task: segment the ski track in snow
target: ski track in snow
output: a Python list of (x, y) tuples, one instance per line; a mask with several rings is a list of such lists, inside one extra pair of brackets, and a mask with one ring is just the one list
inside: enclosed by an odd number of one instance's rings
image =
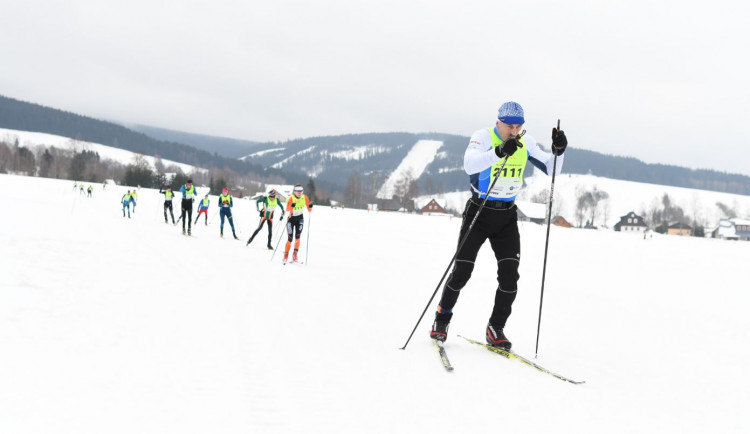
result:
[[(0, 223), (0, 402), (0, 432), (17, 434), (248, 433), (415, 433), (433, 431), (487, 433), (502, 431), (600, 433), (665, 432), (750, 432), (744, 409), (750, 398), (745, 365), (750, 349), (744, 342), (750, 321), (745, 311), (750, 302), (744, 265), (750, 243), (656, 235), (648, 241), (635, 234), (551, 227), (538, 364), (587, 384), (574, 386), (461, 341), (457, 334), (481, 340), (496, 290), (496, 261), (487, 243), (479, 253), (472, 276), (456, 306), (446, 348), (456, 371), (446, 373), (427, 335), (437, 300), (433, 302), (406, 350), (400, 351), (456, 248), (460, 219), (318, 207), (306, 219), (300, 254), (306, 265), (281, 266), (282, 241), (273, 261), (263, 244), (244, 245), (259, 221), (253, 201), (237, 200), (233, 211), (240, 241), (219, 238), (218, 215), (209, 226), (194, 225), (195, 238), (181, 236), (181, 228), (162, 222), (162, 197), (156, 190), (140, 189), (137, 211), (123, 220), (119, 200), (127, 187), (96, 187), (91, 200), (72, 190), (72, 181), (0, 175), (0, 199), (9, 206)], [(522, 257), (518, 295), (506, 331), (519, 355), (534, 357), (546, 226), (521, 222)], [(696, 341), (719, 357), (696, 353)], [(268, 239), (265, 227), (254, 243)]]

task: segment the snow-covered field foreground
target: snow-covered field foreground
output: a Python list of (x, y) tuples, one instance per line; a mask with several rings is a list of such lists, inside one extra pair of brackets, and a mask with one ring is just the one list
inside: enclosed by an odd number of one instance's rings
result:
[[(0, 432), (5, 433), (449, 433), (514, 432), (520, 433), (749, 432), (750, 422), (744, 414), (750, 399), (747, 261), (750, 243), (661, 236), (646, 240), (637, 235), (552, 227), (538, 363), (587, 384), (569, 384), (460, 340), (456, 334), (482, 339), (496, 287), (494, 259), (488, 245), (482, 248), (473, 277), (459, 299), (446, 348), (456, 371), (445, 372), (428, 338), (434, 303), (405, 352), (401, 348), (454, 252), (460, 220), (316, 207), (306, 223), (310, 251), (307, 265), (283, 265), (264, 248), (265, 232), (248, 248), (244, 243), (259, 220), (252, 201), (237, 200), (234, 210), (242, 241), (218, 238), (218, 217), (208, 226), (198, 224), (191, 239), (163, 222), (161, 194), (143, 189), (133, 219), (122, 218), (119, 200), (125, 188), (96, 189), (91, 200), (73, 191), (72, 182), (0, 175), (0, 200), (5, 206), (0, 226)], [(506, 331), (518, 353), (534, 357), (545, 227), (523, 223), (520, 291)]]

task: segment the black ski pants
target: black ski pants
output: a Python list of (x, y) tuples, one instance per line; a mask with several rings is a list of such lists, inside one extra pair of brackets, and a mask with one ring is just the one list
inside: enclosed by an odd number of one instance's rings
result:
[[(487, 239), (490, 243), (497, 263), (497, 280), (498, 284), (495, 294), (494, 307), (489, 322), (502, 329), (511, 313), (511, 307), (517, 294), (518, 269), (520, 261), (520, 237), (517, 224), (517, 209), (515, 205), (502, 204), (489, 200), (482, 210), (465, 243), (458, 254), (451, 273), (443, 289), (440, 305), (442, 312), (451, 312), (456, 303), (461, 290), (471, 277), (478, 251)], [(480, 206), (482, 200), (472, 197), (467, 203), (463, 215), (463, 220), (459, 236), (459, 243), (466, 233)]]
[(164, 202), (164, 213), (165, 223), (169, 222), (168, 221), (167, 216), (167, 211), (168, 209), (172, 220), (173, 225), (175, 222), (173, 211), (173, 205), (171, 200), (169, 200)]
[(185, 228), (185, 224), (187, 219), (188, 229), (191, 229), (192, 222), (193, 200), (191, 199), (182, 199), (181, 204), (181, 213), (182, 225), (183, 231)]
[(271, 246), (273, 228), (272, 227), (272, 222), (271, 218), (262, 217), (260, 221), (259, 225), (252, 235), (248, 242), (249, 244), (253, 240), (258, 233), (262, 230), (264, 222), (267, 224), (268, 232), (268, 246)]
[(297, 216), (291, 216), (288, 220), (286, 226), (288, 237), (288, 242), (290, 242), (295, 238), (299, 241), (304, 225), (304, 217), (301, 215)]

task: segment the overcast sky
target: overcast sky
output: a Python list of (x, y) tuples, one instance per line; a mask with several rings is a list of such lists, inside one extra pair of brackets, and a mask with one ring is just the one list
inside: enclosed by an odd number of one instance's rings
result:
[(97, 118), (258, 141), (365, 132), (440, 132), (464, 135), (493, 124), (498, 106), (507, 99), (520, 102), (526, 111), (526, 130), (547, 145), (551, 130), (559, 117), (572, 146), (618, 155), (632, 156), (648, 162), (719, 170), (750, 175), (747, 155), (750, 111), (749, 7), (742, 1), (639, 0), (507, 1), (379, 0), (375, 1), (193, 0), (109, 0), (21, 1), (0, 0), (0, 94)]

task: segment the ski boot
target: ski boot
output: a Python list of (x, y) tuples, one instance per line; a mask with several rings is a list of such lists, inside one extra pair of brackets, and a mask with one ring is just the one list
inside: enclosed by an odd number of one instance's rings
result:
[(436, 313), (435, 318), (430, 333), (431, 338), (441, 342), (445, 342), (447, 338), (447, 334), (449, 326), (450, 321), (452, 317), (452, 313)]
[(185, 235), (186, 235), (186, 230), (184, 227), (182, 230), (182, 234)]
[(237, 234), (233, 232), (233, 236), (235, 240), (239, 240), (239, 238), (235, 235)]
[(267, 246), (268, 250), (273, 250), (273, 248), (269, 243)]
[(510, 350), (512, 345), (511, 343), (504, 334), (502, 327), (494, 325), (490, 323), (487, 327), (486, 334), (486, 341), (488, 345), (506, 350)]
[(283, 263), (286, 264), (288, 260), (289, 255), (288, 252), (285, 252), (282, 260)]

